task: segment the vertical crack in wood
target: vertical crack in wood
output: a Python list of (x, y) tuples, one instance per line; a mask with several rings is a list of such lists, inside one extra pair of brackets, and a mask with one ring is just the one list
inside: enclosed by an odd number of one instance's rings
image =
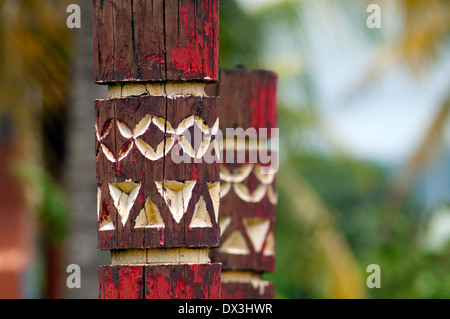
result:
[(166, 29), (166, 3), (167, 2), (163, 1), (163, 32), (164, 50), (164, 59), (165, 63), (164, 65), (165, 77), (163, 78), (168, 79), (168, 61), (167, 56), (168, 58), (167, 51), (167, 43), (166, 36), (167, 38)]
[(138, 53), (136, 47), (136, 38), (135, 29), (134, 10), (134, 0), (129, 0), (132, 2), (130, 3), (131, 9), (131, 28), (132, 44), (133, 56), (136, 67), (137, 68), (138, 76), (139, 79), (142, 78), (141, 71), (141, 67), (140, 69), (139, 64)]

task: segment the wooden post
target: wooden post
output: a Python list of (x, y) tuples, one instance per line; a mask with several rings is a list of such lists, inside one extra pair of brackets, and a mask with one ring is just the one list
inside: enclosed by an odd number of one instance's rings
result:
[[(94, 0), (94, 35), (95, 81), (110, 86), (108, 99), (96, 101), (95, 113), (98, 198), (98, 225), (99, 249), (112, 251), (111, 265), (99, 267), (99, 297), (106, 299), (159, 299), (220, 298), (220, 282), (221, 266), (210, 262), (209, 249), (219, 245), (219, 202), (220, 176), (218, 163), (203, 161), (204, 154), (210, 154), (217, 159), (214, 148), (218, 124), (218, 98), (205, 96), (204, 85), (218, 80), (218, 0)], [(184, 159), (181, 163), (173, 158)]]
[[(231, 163), (226, 157), (221, 165), (221, 248), (213, 251), (213, 261), (222, 263), (222, 298), (227, 299), (274, 299), (274, 284), (261, 280), (261, 272), (274, 272), (275, 256), (275, 236), (274, 227), (277, 199), (275, 176), (278, 162), (261, 161), (261, 157), (257, 156), (254, 162), (251, 157), (251, 153), (258, 153), (266, 147), (261, 135), (254, 137), (248, 136), (244, 137), (230, 136), (226, 128), (255, 128), (259, 134), (259, 129), (268, 128), (267, 138), (278, 138), (271, 135), (271, 130), (277, 128), (277, 75), (267, 71), (237, 69), (221, 69), (219, 84), (209, 85), (206, 91), (212, 95), (220, 96), (221, 100), (220, 118), (221, 118), (220, 128), (224, 137), (223, 147), (226, 155), (234, 153), (235, 163)], [(246, 154), (244, 163), (236, 163), (240, 149)], [(227, 145), (230, 139), (238, 142), (231, 148)], [(273, 168), (263, 172), (269, 165)], [(273, 150), (271, 155), (276, 155)]]

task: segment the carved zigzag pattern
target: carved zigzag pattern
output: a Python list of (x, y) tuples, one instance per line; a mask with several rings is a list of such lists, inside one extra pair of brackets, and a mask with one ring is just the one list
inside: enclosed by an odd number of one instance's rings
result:
[[(272, 205), (276, 205), (278, 200), (277, 194), (273, 186), (276, 174), (269, 172), (263, 175), (261, 166), (248, 164), (243, 166), (232, 173), (227, 168), (223, 166), (220, 167), (220, 175), (222, 183), (221, 194), (221, 198), (227, 197), (232, 188), (237, 196), (242, 200), (249, 203), (260, 203), (267, 194), (269, 200)], [(249, 177), (252, 171), (261, 184), (251, 193), (247, 186), (242, 183)]]
[(99, 144), (99, 152), (101, 148), (101, 150), (108, 160), (112, 162), (115, 162), (114, 154), (113, 153), (103, 142), (111, 132), (114, 124), (114, 121), (115, 120), (111, 119), (106, 122), (105, 123), (100, 133), (99, 129), (96, 122), (95, 125), (95, 132), (97, 140)]
[[(179, 224), (186, 213), (190, 204), (193, 190), (196, 185), (197, 181), (176, 182), (178, 181), (166, 181), (162, 182), (155, 182), (156, 187), (160, 195), (164, 200), (175, 222)], [(138, 197), (141, 188), (141, 184), (128, 182), (108, 184), (108, 189), (114, 205), (119, 215), (119, 219), (124, 227), (129, 221), (129, 216)], [(154, 203), (151, 198), (148, 197), (135, 222), (135, 228), (165, 228), (165, 223), (161, 215), (160, 210)], [(189, 228), (206, 228), (213, 227), (209, 212), (207, 211), (205, 199), (201, 195), (194, 209), (194, 213)], [(217, 224), (219, 221), (219, 208), (220, 186), (220, 182), (212, 182), (207, 184), (209, 193), (213, 206), (213, 214)], [(114, 230), (115, 228), (111, 219), (100, 225), (99, 231)], [(100, 209), (101, 203), (99, 194), (98, 199), (98, 217), (100, 220)]]
[(239, 223), (243, 225), (243, 228), (248, 236), (248, 240), (243, 234), (241, 230), (237, 228), (224, 235), (231, 222), (232, 217), (222, 217), (220, 221), (221, 235), (221, 239), (223, 242), (219, 250), (220, 252), (233, 255), (249, 255), (251, 252), (250, 246), (255, 253), (261, 253), (265, 256), (273, 256), (275, 253), (275, 242), (274, 233), (270, 229), (270, 220), (261, 218), (245, 218), (239, 219)]
[[(171, 123), (160, 117), (151, 115), (146, 115), (136, 126), (132, 131), (127, 124), (121, 120), (116, 121), (120, 134), (129, 141), (122, 146), (117, 159), (114, 156), (112, 151), (101, 142), (110, 134), (114, 120), (106, 122), (101, 134), (96, 124), (95, 128), (97, 140), (101, 147), (102, 152), (111, 163), (120, 162), (128, 156), (135, 145), (143, 156), (152, 161), (156, 161), (167, 155), (176, 144), (180, 145), (184, 152), (192, 158), (199, 159), (205, 155), (212, 143), (217, 154), (219, 154), (219, 144), (217, 140), (211, 138), (218, 134), (219, 126), (219, 120), (218, 118), (211, 129), (202, 118), (193, 115), (183, 120), (176, 129)], [(154, 150), (150, 145), (140, 138), (144, 135), (149, 128), (152, 123), (162, 132), (171, 136), (161, 141)], [(195, 151), (190, 142), (182, 135), (195, 124), (207, 136), (202, 142), (198, 150)]]

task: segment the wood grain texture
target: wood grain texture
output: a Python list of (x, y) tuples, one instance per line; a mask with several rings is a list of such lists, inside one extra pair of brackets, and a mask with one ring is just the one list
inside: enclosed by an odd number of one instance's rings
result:
[(256, 70), (240, 68), (220, 68), (220, 82), (213, 84), (206, 85), (206, 93), (210, 96), (220, 96), (221, 100), (220, 119), (220, 128), (225, 136), (226, 128), (241, 128), (245, 129), (252, 128), (258, 129), (265, 128), (269, 129), (278, 127), (277, 118), (278, 114), (277, 109), (277, 95), (278, 77), (274, 72), (262, 70)]
[[(180, 145), (180, 137), (177, 130), (189, 119), (186, 131), (191, 134), (192, 138), (189, 144), (197, 154), (201, 143), (209, 137), (199, 129), (201, 121), (202, 126), (212, 128), (218, 121), (218, 98), (212, 97), (178, 96), (173, 97), (155, 96), (138, 97), (103, 100), (96, 101), (97, 117), (96, 121), (98, 128), (106, 125), (107, 135), (100, 130), (97, 151), (97, 180), (101, 193), (99, 204), (99, 226), (103, 220), (111, 221), (115, 229), (99, 232), (99, 245), (100, 249), (131, 248), (204, 247), (216, 247), (219, 243), (218, 203), (215, 205), (211, 189), (212, 184), (220, 182), (219, 166), (216, 162), (208, 163), (200, 158), (196, 159), (186, 155)], [(193, 184), (189, 201), (183, 199), (183, 212), (179, 221), (175, 219), (173, 214), (175, 202), (166, 195), (175, 194), (177, 190), (170, 190), (170, 183)], [(211, 224), (207, 227), (190, 227), (200, 203), (204, 203)], [(145, 220), (146, 216), (158, 219), (160, 224), (136, 224), (137, 219)], [(187, 162), (175, 163), (172, 158), (172, 152), (178, 152)], [(101, 143), (108, 146), (112, 154), (108, 158), (103, 152)]]
[(118, 266), (103, 266), (99, 268), (99, 299), (220, 299), (221, 295), (221, 268), (219, 264), (174, 264), (172, 265), (144, 265), (132, 266), (128, 265)]
[(141, 0), (94, 0), (94, 47), (95, 79), (97, 83), (127, 82), (138, 81), (183, 81), (192, 80), (210, 82), (218, 79), (219, 50), (219, 0), (155, 0), (151, 1)]

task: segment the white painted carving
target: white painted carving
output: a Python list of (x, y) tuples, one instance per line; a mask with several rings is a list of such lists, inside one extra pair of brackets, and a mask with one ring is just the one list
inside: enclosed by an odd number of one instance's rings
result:
[(175, 221), (179, 223), (186, 212), (189, 204), (196, 181), (176, 182), (178, 181), (166, 181), (162, 182), (155, 182), (157, 187), (158, 191), (165, 201)]
[(270, 225), (270, 221), (266, 219), (258, 218), (244, 218), (243, 221), (249, 237), (256, 252), (261, 252), (262, 248), (267, 236)]
[[(262, 174), (262, 167), (258, 165), (252, 165), (248, 164), (242, 166), (234, 172), (232, 173), (224, 166), (220, 166), (220, 175), (222, 183), (221, 194), (221, 198), (227, 197), (232, 188), (237, 196), (242, 200), (249, 203), (258, 203), (262, 201), (267, 194), (269, 201), (272, 205), (276, 205), (278, 200), (276, 192), (273, 185), (276, 174)], [(255, 190), (251, 193), (247, 186), (243, 183), (250, 175), (253, 172), (258, 180), (261, 184), (257, 186)]]
[(196, 205), (193, 217), (190, 226), (190, 228), (207, 228), (212, 227), (212, 225), (210, 217), (207, 210), (205, 201), (202, 195)]
[(135, 228), (164, 228), (165, 225), (158, 208), (153, 202), (150, 198), (148, 198), (143, 209), (141, 211), (139, 215), (136, 220)]
[[(169, 121), (157, 116), (147, 115), (138, 123), (133, 131), (121, 120), (117, 120), (117, 124), (120, 134), (128, 140), (132, 141), (132, 143), (128, 143), (121, 149), (118, 161), (121, 161), (128, 156), (130, 152), (135, 145), (144, 156), (151, 161), (155, 161), (168, 154), (177, 142), (182, 148), (184, 152), (192, 158), (200, 159), (206, 154), (211, 144), (215, 147), (217, 156), (220, 156), (219, 144), (216, 140), (212, 141), (212, 137), (218, 133), (219, 127), (218, 119), (211, 130), (202, 118), (193, 115), (183, 120), (176, 129), (172, 125)], [(172, 136), (161, 142), (155, 150), (143, 140), (138, 138), (146, 132), (152, 123), (162, 132), (166, 134), (171, 134)], [(208, 135), (202, 142), (197, 152), (196, 152), (189, 141), (181, 135), (196, 124), (204, 134)], [(114, 156), (107, 148), (104, 152), (110, 160), (115, 161)]]
[(110, 193), (113, 199), (114, 204), (120, 216), (123, 227), (127, 223), (129, 215), (139, 193), (141, 186), (142, 185), (130, 182), (124, 182), (122, 183), (117, 183), (109, 184)]
[(244, 237), (240, 231), (237, 230), (232, 233), (228, 239), (224, 242), (219, 250), (220, 251), (224, 253), (236, 255), (246, 255), (250, 254), (250, 251), (248, 247)]
[(104, 125), (102, 132), (100, 132), (96, 122), (95, 125), (95, 131), (96, 137), (102, 151), (105, 156), (110, 162), (114, 163), (117, 161), (116, 160), (113, 153), (103, 142), (103, 141), (110, 133), (113, 127), (113, 122), (115, 121), (111, 119), (107, 121)]

